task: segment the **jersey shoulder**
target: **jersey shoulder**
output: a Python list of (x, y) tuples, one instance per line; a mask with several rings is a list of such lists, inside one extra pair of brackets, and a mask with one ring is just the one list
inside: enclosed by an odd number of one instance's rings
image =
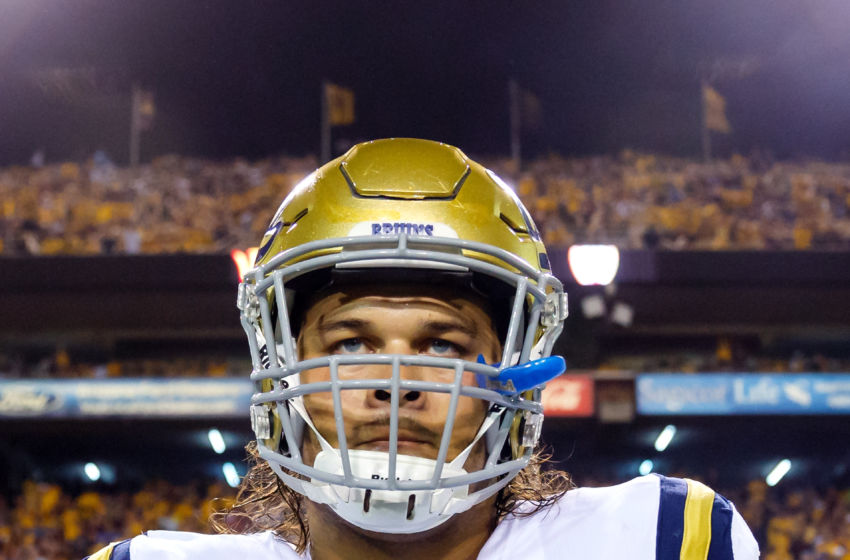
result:
[(750, 530), (731, 502), (705, 485), (694, 480), (651, 475), (657, 477), (659, 484), (659, 505), (656, 547), (658, 560), (675, 559), (706, 558), (710, 560), (753, 560), (759, 557), (758, 546)]
[(527, 516), (509, 516), (500, 523), (482, 551), (481, 559), (498, 560), (511, 558), (521, 552), (528, 552), (528, 542), (536, 549), (529, 555), (536, 558), (578, 557), (587, 559), (628, 558), (635, 560), (689, 560), (693, 558), (712, 560), (753, 560), (758, 558), (758, 548), (749, 530), (730, 502), (698, 482), (649, 474), (615, 486), (571, 490), (554, 505)]
[(516, 514), (510, 514), (499, 523), (479, 555), (479, 560), (509, 560), (522, 557), (540, 559), (581, 558), (585, 560), (600, 560), (614, 558), (628, 558), (632, 560), (654, 560), (655, 535), (659, 485), (657, 480), (642, 477), (617, 486), (594, 488), (578, 488), (569, 491), (554, 504), (533, 513), (533, 504), (523, 504)]
[(204, 558), (204, 560), (227, 560), (243, 555), (250, 555), (253, 560), (304, 560), (294, 550), (290, 544), (278, 538), (271, 532), (243, 535), (212, 535), (174, 531), (151, 531), (131, 539), (111, 544), (84, 560), (166, 560), (192, 558)]

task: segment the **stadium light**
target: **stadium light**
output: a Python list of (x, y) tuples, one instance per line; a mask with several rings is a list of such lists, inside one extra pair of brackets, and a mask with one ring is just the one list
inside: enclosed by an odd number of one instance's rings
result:
[(792, 465), (790, 459), (783, 459), (770, 471), (765, 480), (768, 486), (773, 487), (790, 471)]
[(215, 453), (220, 454), (224, 453), (226, 449), (226, 445), (222, 435), (218, 429), (214, 428), (208, 431), (208, 438), (211, 446)]
[(669, 445), (673, 439), (677, 431), (676, 427), (673, 425), (667, 425), (661, 432), (658, 436), (655, 442), (655, 449), (659, 452), (663, 452)]
[(84, 474), (88, 477), (90, 481), (95, 482), (99, 480), (101, 476), (101, 472), (98, 466), (94, 462), (90, 462), (85, 464), (84, 469)]
[(258, 247), (251, 247), (244, 251), (237, 249), (233, 249), (231, 252), (231, 258), (235, 264), (240, 281), (242, 281), (245, 273), (252, 269), (259, 249)]
[(654, 465), (652, 460), (646, 459), (640, 465), (638, 470), (640, 475), (644, 476), (652, 472)]
[(235, 467), (233, 463), (227, 462), (222, 465), (222, 471), (224, 475), (226, 481), (229, 486), (235, 488), (239, 486), (240, 480)]
[(583, 286), (594, 285), (607, 285), (613, 282), (619, 267), (620, 256), (618, 248), (613, 245), (572, 245), (568, 251), (568, 261), (571, 272), (578, 283)]

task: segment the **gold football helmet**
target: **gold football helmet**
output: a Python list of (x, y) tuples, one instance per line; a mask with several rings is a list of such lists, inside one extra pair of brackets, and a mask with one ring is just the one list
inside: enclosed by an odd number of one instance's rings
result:
[[(252, 400), (251, 416), (260, 454), (288, 486), (316, 502), (325, 503), (346, 520), (370, 531), (409, 533), (427, 530), (493, 495), (526, 466), (539, 437), (542, 418), (540, 391), (544, 383), (564, 370), (563, 358), (549, 355), (568, 312), (562, 284), (551, 273), (547, 255), (534, 222), (512, 189), (493, 173), (450, 145), (418, 139), (385, 139), (359, 144), (303, 179), (283, 201), (261, 243), (254, 269), (246, 275), (237, 295), (242, 324), (248, 336), (257, 391)], [(301, 361), (295, 345), (299, 311), (306, 292), (359, 275), (367, 275), (371, 282), (460, 282), (490, 298), (502, 341), (501, 362), (495, 365), (434, 356), (385, 354), (339, 355)], [(392, 374), (384, 380), (369, 379), (369, 389), (391, 393), (390, 452), (348, 450), (345, 438), (343, 410), (334, 410), (340, 448), (333, 448), (314, 426), (302, 397), (326, 390), (340, 403), (339, 392), (364, 388), (363, 380), (339, 379), (339, 366), (366, 363), (390, 365)], [(404, 455), (397, 448), (399, 390), (450, 393), (452, 400), (437, 461)], [(484, 400), (489, 411), (474, 440), (454, 461), (446, 462), (446, 449), (459, 396)], [(404, 379), (400, 368), (412, 365), (455, 370), (454, 384)], [(300, 451), (304, 430), (312, 430), (323, 448), (313, 465), (304, 463)], [(463, 467), (466, 456), (480, 438), (486, 443), (487, 461), (483, 468), (468, 473)], [(311, 368), (330, 368), (330, 381), (300, 385), (300, 373)], [(475, 373), (477, 386), (462, 385), (460, 373)]]

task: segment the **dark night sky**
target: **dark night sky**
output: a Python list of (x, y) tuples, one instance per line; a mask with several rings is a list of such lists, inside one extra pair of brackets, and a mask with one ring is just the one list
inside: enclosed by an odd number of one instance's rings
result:
[(747, 72), (718, 78), (716, 88), (726, 96), (733, 135), (716, 139), (720, 153), (764, 147), (781, 157), (807, 154), (830, 158), (850, 156), (850, 4), (843, 0), (745, 0), (540, 1), (420, 2), (295, 1), (73, 0), (0, 0), (0, 164), (25, 162), (36, 148), (43, 147), (49, 160), (87, 157), (95, 148), (105, 148), (117, 161), (126, 161), (130, 89), (134, 81), (156, 92), (157, 117), (154, 129), (143, 138), (143, 157), (169, 152), (214, 157), (316, 153), (319, 141), (319, 91), (322, 78), (353, 88), (357, 96), (357, 123), (335, 130), (335, 137), (354, 140), (395, 135), (428, 137), (457, 144), (472, 154), (508, 153), (507, 81), (512, 77), (541, 98), (544, 126), (526, 135), (525, 147), (531, 154), (552, 150), (565, 154), (606, 153), (629, 147), (695, 157), (699, 152), (699, 68), (712, 61), (750, 61)]

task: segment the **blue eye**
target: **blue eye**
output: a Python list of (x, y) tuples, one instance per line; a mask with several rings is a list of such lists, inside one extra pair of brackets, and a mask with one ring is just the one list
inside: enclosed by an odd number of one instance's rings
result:
[(358, 353), (362, 351), (364, 346), (362, 340), (358, 338), (351, 338), (342, 341), (337, 344), (337, 349), (342, 353)]
[(455, 345), (445, 340), (439, 339), (433, 339), (430, 344), (429, 351), (435, 354), (444, 354), (456, 350)]

